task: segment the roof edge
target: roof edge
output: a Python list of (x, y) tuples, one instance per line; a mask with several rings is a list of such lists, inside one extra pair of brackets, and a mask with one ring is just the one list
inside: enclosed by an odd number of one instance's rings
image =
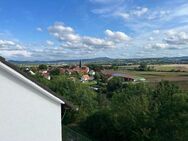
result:
[[(29, 81), (30, 81), (30, 85), (34, 85), (32, 86), (36, 85), (35, 88), (38, 87), (37, 89), (43, 93), (44, 93), (44, 90), (48, 95), (50, 94), (52, 96), (51, 99), (54, 98), (55, 101), (55, 98), (57, 102), (59, 98), (59, 102), (64, 105), (68, 108), (70, 108), (74, 110), (77, 110), (77, 108), (71, 103), (67, 101), (61, 96), (57, 94), (50, 89), (46, 86), (40, 83), (30, 76), (23, 72), (15, 65), (6, 61), (6, 59), (0, 56), (0, 62), (1, 62), (8, 67), (23, 77)], [(50, 99), (50, 96), (49, 97)]]

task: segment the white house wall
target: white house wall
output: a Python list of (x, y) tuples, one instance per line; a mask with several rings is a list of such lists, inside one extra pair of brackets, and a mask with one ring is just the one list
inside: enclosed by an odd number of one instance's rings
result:
[(0, 140), (3, 141), (61, 141), (61, 104), (56, 102), (48, 97), (42, 94), (37, 90), (15, 77), (10, 74), (1, 68), (0, 69)]

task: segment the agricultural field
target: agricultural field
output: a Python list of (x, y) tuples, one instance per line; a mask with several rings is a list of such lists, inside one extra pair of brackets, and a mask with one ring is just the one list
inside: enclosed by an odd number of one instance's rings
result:
[[(188, 64), (157, 64), (153, 65), (148, 65), (148, 67), (151, 67), (149, 68), (155, 71), (168, 72), (178, 71), (183, 72), (188, 72)], [(139, 67), (139, 65), (128, 65), (126, 66), (119, 66), (118, 69), (121, 70), (133, 70)]]
[(170, 72), (148, 71), (141, 71), (125, 70), (105, 70), (105, 72), (110, 73), (119, 73), (126, 74), (137, 77), (142, 77), (146, 79), (146, 82), (148, 82), (152, 84), (154, 84), (162, 80), (172, 81), (171, 82), (178, 85), (183, 90), (184, 90), (188, 91), (188, 72)]
[(188, 64), (167, 64), (165, 65), (150, 65), (151, 68), (154, 68), (154, 70), (159, 71), (175, 71), (188, 72)]

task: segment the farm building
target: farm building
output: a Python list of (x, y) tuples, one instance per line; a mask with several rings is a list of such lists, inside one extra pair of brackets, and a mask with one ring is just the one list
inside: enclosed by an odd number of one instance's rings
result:
[(25, 73), (20, 72), (19, 69), (10, 63), (6, 62), (4, 58), (0, 57), (0, 90), (1, 88), (0, 97), (0, 140), (5, 141), (62, 141), (62, 127), (61, 123), (64, 113), (67, 109), (73, 106), (62, 98), (43, 86), (39, 84), (32, 79), (28, 77)]
[(145, 78), (141, 77), (138, 77), (126, 74), (116, 73), (110, 73), (112, 74), (108, 74), (106, 75), (110, 76), (108, 80), (112, 79), (114, 77), (120, 77), (124, 79), (124, 81), (132, 82), (145, 81)]

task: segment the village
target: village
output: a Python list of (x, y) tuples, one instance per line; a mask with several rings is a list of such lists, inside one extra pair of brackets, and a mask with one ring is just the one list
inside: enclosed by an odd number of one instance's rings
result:
[[(96, 68), (95, 66), (90, 67), (90, 65), (84, 64), (83, 65), (82, 60), (81, 60), (77, 63), (79, 64), (69, 65), (64, 65), (66, 64), (60, 65), (49, 65), (41, 64), (37, 66), (33, 67), (34, 66), (21, 67), (22, 70), (32, 76), (39, 75), (46, 79), (50, 81), (52, 78), (53, 80), (53, 76), (59, 76), (64, 75), (68, 76), (69, 79), (73, 81), (79, 81), (82, 83), (84, 83), (90, 85), (94, 90), (98, 90), (98, 87), (97, 85), (100, 80), (101, 82), (101, 78), (102, 76), (105, 80), (105, 82), (107, 82), (114, 78), (121, 78), (123, 81), (123, 83), (134, 83), (145, 82), (146, 80), (145, 78), (123, 73), (116, 72), (112, 72), (108, 71), (108, 67), (111, 67), (109, 66), (103, 65), (103, 67)], [(93, 87), (93, 86), (97, 86), (97, 87)]]
[(74, 65), (70, 66), (66, 65), (57, 65), (50, 66), (52, 65), (46, 65), (42, 64), (37, 67), (25, 67), (21, 68), (25, 70), (23, 71), (30, 74), (30, 75), (34, 75), (39, 74), (48, 80), (51, 80), (53, 75), (66, 75), (70, 76), (71, 79), (74, 80), (77, 78), (73, 76), (79, 76), (81, 82), (86, 83), (84, 82), (92, 81), (96, 78), (94, 78), (95, 74), (95, 71), (90, 69), (90, 68), (84, 65), (85, 66), (82, 66), (82, 62), (81, 60), (79, 65)]

